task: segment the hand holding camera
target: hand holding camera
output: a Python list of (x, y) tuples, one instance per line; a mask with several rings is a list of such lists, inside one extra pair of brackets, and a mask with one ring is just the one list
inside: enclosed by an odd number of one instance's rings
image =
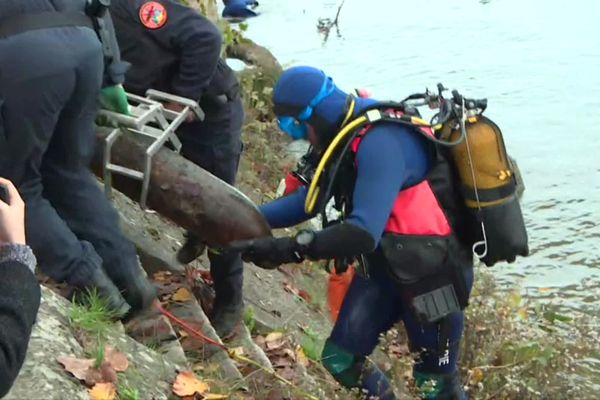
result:
[(0, 177), (0, 245), (7, 243), (25, 244), (25, 228), (24, 224), (25, 214), (25, 205), (16, 188), (9, 180)]

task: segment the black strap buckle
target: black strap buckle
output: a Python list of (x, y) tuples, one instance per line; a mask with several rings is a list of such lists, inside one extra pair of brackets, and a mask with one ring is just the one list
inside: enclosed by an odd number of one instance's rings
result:
[(462, 311), (453, 284), (449, 284), (417, 296), (413, 297), (413, 307), (418, 319), (425, 323), (433, 323), (452, 313)]

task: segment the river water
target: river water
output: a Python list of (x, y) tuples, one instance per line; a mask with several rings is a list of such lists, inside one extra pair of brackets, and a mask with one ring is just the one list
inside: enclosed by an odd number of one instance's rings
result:
[(271, 50), (284, 66), (306, 64), (322, 68), (342, 88), (349, 91), (357, 87), (369, 88), (375, 98), (399, 99), (428, 87), (433, 90), (438, 81), (470, 97), (487, 97), (489, 105), (486, 114), (502, 127), (509, 153), (517, 159), (525, 180), (526, 190), (522, 203), (530, 238), (531, 255), (514, 263), (494, 267), (495, 274), (504, 282), (522, 284), (528, 295), (550, 299), (554, 302), (598, 315), (600, 294), (600, 35), (600, 3), (596, 0), (580, 0), (569, 2), (554, 0), (424, 0), (409, 2), (394, 0), (346, 0), (339, 18), (339, 35), (333, 30), (326, 42), (317, 29), (318, 18), (334, 18), (340, 0), (260, 0), (261, 17), (248, 21), (248, 36)]

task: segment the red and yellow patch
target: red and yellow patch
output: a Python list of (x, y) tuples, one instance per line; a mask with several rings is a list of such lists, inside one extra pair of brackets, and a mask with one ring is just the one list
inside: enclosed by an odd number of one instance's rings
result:
[(150, 1), (143, 4), (140, 9), (139, 14), (140, 20), (145, 27), (153, 30), (158, 29), (165, 25), (167, 21), (167, 11), (165, 7), (158, 2), (154, 1)]

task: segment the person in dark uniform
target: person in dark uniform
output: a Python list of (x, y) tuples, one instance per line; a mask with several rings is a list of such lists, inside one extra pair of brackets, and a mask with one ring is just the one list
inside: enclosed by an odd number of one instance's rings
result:
[(95, 289), (99, 295), (105, 298), (117, 317), (121, 317), (146, 308), (156, 299), (155, 290), (140, 269), (134, 245), (123, 236), (118, 226), (118, 213), (111, 205), (88, 168), (94, 152), (95, 140), (95, 120), (99, 97), (112, 109), (127, 113), (123, 88), (118, 86), (123, 82), (127, 64), (121, 62), (109, 16), (91, 10), (86, 0), (0, 0), (0, 175), (10, 179), (18, 188), (27, 205), (26, 221), (29, 244), (36, 254), (42, 271), (59, 282), (64, 281), (80, 289)]
[[(244, 116), (238, 81), (234, 73), (220, 56), (222, 43), (222, 35), (214, 24), (196, 11), (173, 0), (146, 1), (142, 0), (113, 0), (110, 9), (123, 59), (132, 64), (124, 83), (126, 90), (142, 96), (150, 88), (197, 100), (206, 115), (204, 121), (188, 119), (179, 129), (177, 133), (182, 143), (181, 155), (229, 184), (234, 185), (242, 149), (241, 132)], [(243, 265), (239, 255), (219, 255), (209, 251), (210, 268), (214, 283), (216, 297), (211, 320), (218, 334), (224, 338), (230, 335), (241, 319), (242, 305)], [(178, 253), (178, 260), (185, 265), (200, 256), (205, 248), (198, 238), (188, 233), (187, 241)], [(169, 105), (170, 108), (177, 109), (177, 105)]]

